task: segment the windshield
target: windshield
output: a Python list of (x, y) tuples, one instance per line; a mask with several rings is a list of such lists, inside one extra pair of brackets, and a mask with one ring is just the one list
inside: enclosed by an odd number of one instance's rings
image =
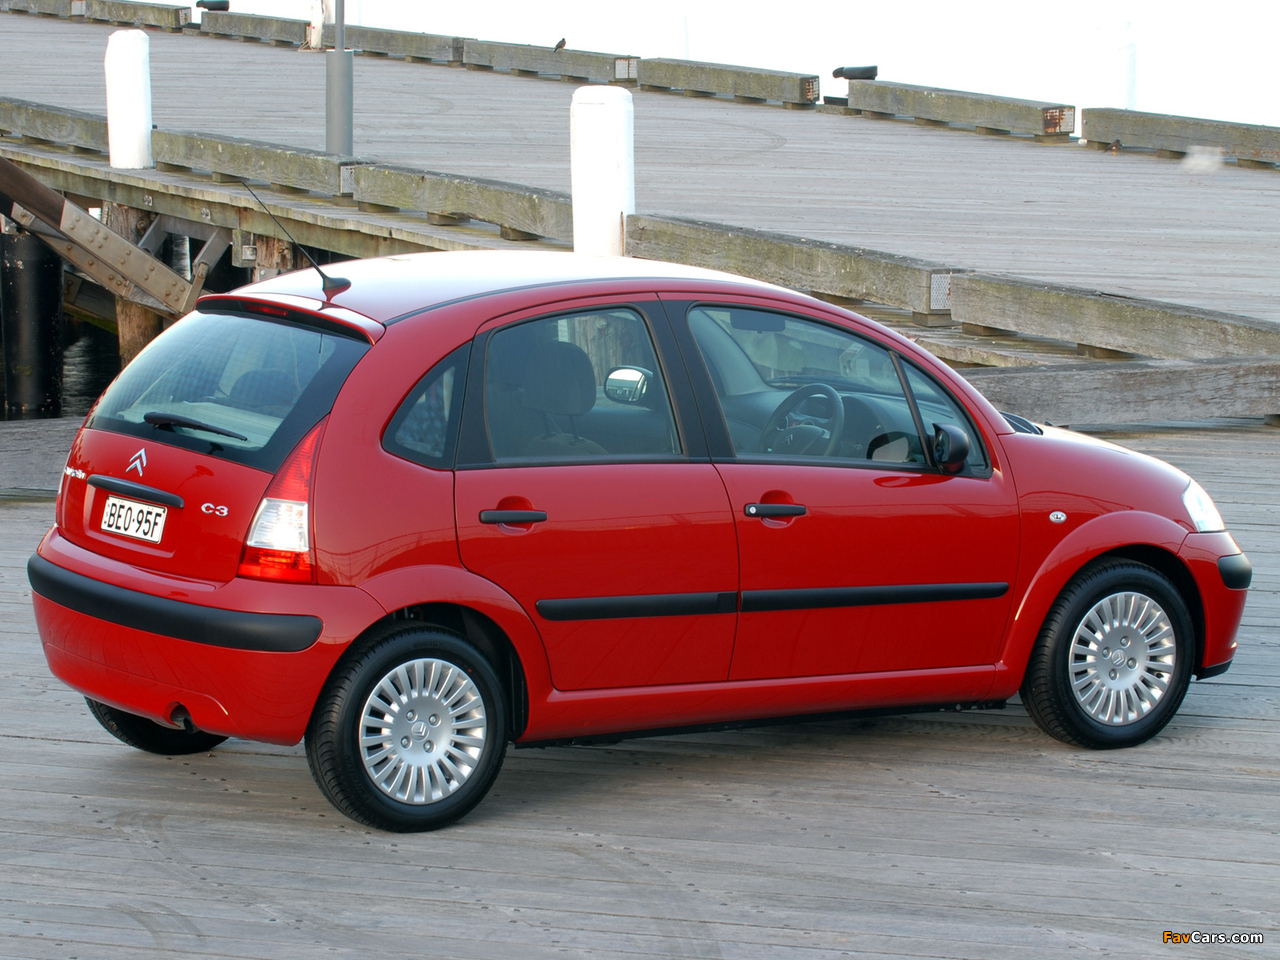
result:
[(183, 319), (150, 344), (120, 375), (102, 396), (87, 426), (175, 445), (274, 472), (294, 445), (329, 411), (339, 388), (369, 345), (307, 327), (242, 315), (197, 312)]

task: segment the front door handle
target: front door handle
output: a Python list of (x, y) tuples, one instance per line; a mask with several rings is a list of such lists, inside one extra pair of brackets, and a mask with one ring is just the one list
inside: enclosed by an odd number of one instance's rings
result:
[(793, 517), (806, 515), (808, 509), (805, 505), (789, 503), (748, 503), (744, 509), (745, 515), (754, 518), (766, 518)]
[(544, 522), (549, 518), (545, 511), (531, 510), (510, 510), (492, 509), (480, 511), (479, 521), (484, 524), (526, 524)]

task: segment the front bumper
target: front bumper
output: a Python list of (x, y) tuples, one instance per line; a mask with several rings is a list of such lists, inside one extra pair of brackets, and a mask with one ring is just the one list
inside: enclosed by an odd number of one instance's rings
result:
[(1179, 553), (1195, 581), (1200, 594), (1204, 623), (1203, 647), (1194, 673), (1198, 680), (1223, 674), (1229, 667), (1237, 649), (1236, 636), (1242, 617), (1251, 578), (1251, 565), (1231, 536), (1225, 532), (1194, 533), (1187, 536)]

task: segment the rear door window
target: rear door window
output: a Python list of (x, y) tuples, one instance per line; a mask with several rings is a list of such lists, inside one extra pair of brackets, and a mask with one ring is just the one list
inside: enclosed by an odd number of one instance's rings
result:
[(197, 312), (185, 318), (148, 346), (120, 375), (102, 396), (87, 425), (93, 428), (134, 435), (274, 472), (294, 445), (329, 411), (340, 387), (368, 347), (366, 343), (299, 324), (234, 314)]
[(484, 379), (485, 426), (494, 460), (500, 463), (581, 460), (671, 459), (682, 452), (662, 371), (645, 320), (632, 309), (616, 308), (569, 314), (519, 323), (496, 331), (489, 339)]

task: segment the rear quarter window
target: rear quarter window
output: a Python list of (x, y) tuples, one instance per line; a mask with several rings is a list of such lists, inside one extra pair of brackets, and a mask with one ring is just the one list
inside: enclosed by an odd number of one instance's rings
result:
[(166, 443), (273, 472), (296, 443), (330, 410), (339, 389), (369, 346), (365, 343), (294, 323), (226, 313), (197, 312), (180, 321), (153, 342), (122, 372), (100, 399), (87, 425), (93, 428), (134, 435), (152, 442)]

